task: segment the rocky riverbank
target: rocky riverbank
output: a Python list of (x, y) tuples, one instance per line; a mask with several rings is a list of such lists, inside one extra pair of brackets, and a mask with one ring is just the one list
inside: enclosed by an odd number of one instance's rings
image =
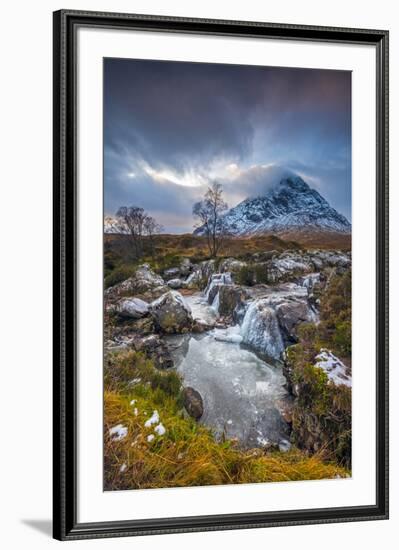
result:
[[(269, 447), (275, 445), (289, 449), (290, 442), (312, 454), (333, 447), (336, 460), (350, 464), (350, 397), (351, 375), (347, 357), (339, 357), (325, 345), (331, 343), (324, 333), (315, 339), (305, 361), (297, 350), (303, 348), (303, 328), (324, 326), (320, 316), (321, 303), (331, 288), (351, 270), (351, 253), (323, 250), (255, 253), (244, 259), (229, 258), (192, 263), (187, 259), (157, 275), (147, 263), (139, 266), (131, 277), (105, 291), (105, 348), (107, 353), (130, 349), (143, 354), (159, 369), (177, 369), (189, 391), (185, 391), (184, 405), (189, 415), (194, 408), (189, 395), (200, 396), (203, 409), (200, 416), (196, 405), (196, 418), (213, 429), (217, 437), (235, 438), (246, 447)], [(222, 381), (216, 374), (229, 367), (235, 372), (235, 386)], [(278, 372), (277, 385), (270, 383), (270, 372)], [(321, 395), (311, 397), (309, 387)], [(223, 372), (224, 379), (229, 381), (229, 372)]]

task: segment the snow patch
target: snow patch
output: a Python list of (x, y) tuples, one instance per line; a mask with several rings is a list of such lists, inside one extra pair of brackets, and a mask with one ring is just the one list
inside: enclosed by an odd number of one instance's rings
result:
[(347, 374), (347, 369), (345, 365), (330, 351), (326, 349), (322, 348), (316, 358), (317, 361), (314, 366), (322, 369), (328, 375), (329, 381), (337, 385), (344, 385), (348, 387), (352, 387), (352, 381), (351, 376)]
[(280, 441), (278, 445), (279, 447), (280, 452), (287, 452), (289, 451), (291, 447), (291, 443), (287, 440), (284, 439)]
[(161, 436), (165, 434), (166, 432), (166, 430), (162, 423), (160, 423), (155, 427), (154, 431), (157, 435)]
[(154, 424), (158, 424), (159, 422), (159, 415), (157, 410), (154, 410), (152, 416), (145, 422), (144, 426), (148, 428), (149, 427)]
[(113, 440), (118, 441), (126, 437), (129, 429), (121, 424), (119, 424), (109, 429), (109, 434)]

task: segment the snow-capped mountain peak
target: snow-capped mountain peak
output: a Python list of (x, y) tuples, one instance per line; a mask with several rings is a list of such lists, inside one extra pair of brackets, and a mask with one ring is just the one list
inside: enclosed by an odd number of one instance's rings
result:
[[(345, 217), (337, 212), (316, 190), (311, 188), (300, 176), (286, 170), (281, 178), (281, 172), (272, 174), (278, 178), (273, 181), (268, 180), (265, 185), (265, 193), (260, 196), (248, 198), (229, 210), (223, 217), (223, 228), (229, 234), (239, 236), (247, 236), (268, 233), (279, 233), (293, 231), (327, 231), (343, 233), (350, 233), (351, 225)], [(200, 235), (205, 232), (201, 227), (194, 232)]]

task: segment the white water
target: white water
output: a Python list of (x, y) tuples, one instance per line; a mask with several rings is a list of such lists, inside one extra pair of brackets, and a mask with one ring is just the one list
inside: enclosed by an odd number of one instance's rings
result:
[[(180, 343), (175, 355), (177, 370), (182, 375), (185, 386), (191, 386), (200, 392), (204, 403), (204, 413), (200, 422), (213, 428), (218, 437), (237, 438), (242, 445), (250, 447), (261, 447), (269, 443), (279, 443), (288, 438), (287, 426), (280, 416), (279, 403), (286, 397), (287, 393), (284, 387), (285, 380), (280, 368), (267, 363), (252, 352), (239, 346), (242, 339), (239, 326), (223, 329), (216, 328), (203, 335), (187, 336), (185, 341), (175, 340)], [(187, 298), (194, 317), (208, 322), (216, 317), (215, 309), (207, 304), (206, 299), (198, 294)]]
[(275, 311), (269, 306), (267, 298), (262, 300), (256, 300), (249, 305), (246, 311), (241, 328), (241, 334), (243, 338), (243, 342), (249, 345), (270, 357), (278, 359), (284, 349), (284, 345), (279, 326)]
[(232, 284), (232, 282), (231, 273), (227, 272), (225, 273), (216, 273), (212, 275), (205, 291), (205, 298), (208, 299), (211, 291), (214, 286), (222, 284)]

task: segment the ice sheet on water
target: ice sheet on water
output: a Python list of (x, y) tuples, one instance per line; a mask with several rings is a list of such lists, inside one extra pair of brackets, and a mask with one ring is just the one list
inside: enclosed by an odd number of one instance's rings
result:
[(287, 394), (284, 386), (285, 380), (280, 369), (268, 364), (251, 352), (237, 344), (231, 344), (231, 337), (238, 336), (239, 327), (231, 327), (227, 329), (216, 329), (200, 339), (191, 338), (188, 344), (187, 352), (178, 365), (178, 372), (182, 375), (185, 385), (193, 387), (201, 394), (204, 402), (204, 413), (200, 421), (213, 428), (217, 436), (221, 436), (228, 426), (228, 437), (236, 437), (244, 444), (262, 446), (253, 437), (254, 433), (277, 444), (282, 439), (287, 437), (287, 427), (277, 409), (277, 401)]
[(216, 341), (221, 341), (228, 342), (238, 344), (242, 342), (243, 338), (240, 332), (240, 325), (236, 325), (225, 329), (215, 329), (213, 334)]

